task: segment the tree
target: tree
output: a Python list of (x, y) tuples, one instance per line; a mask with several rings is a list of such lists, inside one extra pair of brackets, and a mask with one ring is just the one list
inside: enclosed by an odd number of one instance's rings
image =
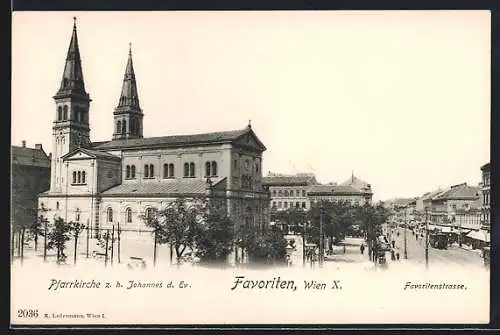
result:
[(206, 212), (204, 221), (200, 228), (200, 232), (196, 240), (196, 254), (202, 262), (224, 262), (227, 260), (227, 256), (231, 253), (234, 239), (234, 232), (233, 223), (227, 215), (221, 211), (216, 210), (212, 208), (211, 210)]
[(71, 225), (67, 223), (61, 218), (57, 218), (52, 229), (51, 230), (48, 235), (48, 239), (47, 248), (50, 249), (57, 249), (57, 263), (64, 262), (67, 256), (63, 253), (66, 247), (66, 243), (70, 240)]
[(263, 264), (267, 264), (284, 263), (286, 259), (286, 250), (287, 242), (282, 233), (277, 228), (261, 231), (252, 226), (253, 227), (246, 227), (241, 234), (242, 238), (241, 247), (245, 248), (252, 263)]
[(44, 230), (43, 226), (46, 219), (43, 214), (47, 211), (43, 206), (40, 210), (42, 212), (41, 215), (37, 217), (36, 214), (34, 220), (29, 228), (29, 232), (30, 236), (34, 239), (35, 249), (35, 251), (37, 251), (38, 243), (38, 237), (44, 234)]
[(143, 216), (146, 226), (153, 228), (153, 232), (156, 242), (160, 244), (171, 243), (176, 254), (177, 264), (181, 263), (184, 252), (188, 248), (193, 252), (199, 236), (202, 231), (201, 224), (204, 219), (204, 215), (207, 204), (205, 200), (200, 198), (194, 198), (190, 199), (182, 198), (178, 198), (167, 205), (165, 209), (153, 211), (149, 216)]

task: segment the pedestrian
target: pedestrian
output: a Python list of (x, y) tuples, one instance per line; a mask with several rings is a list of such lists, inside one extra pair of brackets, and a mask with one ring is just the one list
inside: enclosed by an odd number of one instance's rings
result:
[(392, 247), (395, 248), (395, 240), (392, 240)]
[(365, 249), (365, 248), (364, 244), (361, 244), (360, 248), (361, 254), (363, 254)]
[(399, 252), (398, 251), (396, 254), (396, 260), (398, 260), (399, 262), (400, 256)]
[(391, 250), (391, 261), (394, 261), (395, 259), (395, 254), (394, 250)]
[(343, 248), (343, 252), (346, 253), (346, 247), (344, 243)]

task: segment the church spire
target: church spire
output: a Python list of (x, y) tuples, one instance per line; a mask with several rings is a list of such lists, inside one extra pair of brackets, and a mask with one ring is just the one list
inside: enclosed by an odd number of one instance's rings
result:
[(68, 50), (63, 74), (59, 90), (58, 89), (57, 96), (71, 94), (77, 94), (88, 98), (88, 95), (85, 90), (84, 80), (78, 43), (76, 21), (76, 17), (74, 17), (74, 22), (72, 34)]
[(129, 43), (129, 48), (128, 59), (125, 71), (123, 82), (122, 89), (119, 101), (118, 107), (130, 106), (140, 109), (138, 93), (132, 57), (131, 43)]
[(114, 114), (115, 129), (113, 135), (113, 139), (120, 139), (143, 138), (143, 113), (140, 107), (137, 87), (132, 57), (131, 43), (129, 45), (128, 58), (123, 81), (122, 88), (119, 100), (118, 105), (115, 109)]

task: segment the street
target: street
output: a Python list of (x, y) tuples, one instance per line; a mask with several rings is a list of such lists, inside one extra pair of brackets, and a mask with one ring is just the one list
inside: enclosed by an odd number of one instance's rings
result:
[[(429, 266), (445, 264), (446, 265), (482, 265), (483, 260), (480, 255), (479, 251), (468, 250), (460, 248), (456, 243), (447, 249), (441, 250), (429, 246), (428, 252)], [(407, 235), (407, 249), (408, 261), (409, 261), (421, 264), (425, 264), (425, 238), (419, 237), (417, 241), (409, 228), (406, 233)], [(392, 237), (396, 241), (395, 243), (396, 247), (399, 251), (401, 259), (404, 259), (404, 229), (400, 227), (394, 230), (395, 232)], [(399, 231), (399, 238), (397, 235), (397, 231)]]

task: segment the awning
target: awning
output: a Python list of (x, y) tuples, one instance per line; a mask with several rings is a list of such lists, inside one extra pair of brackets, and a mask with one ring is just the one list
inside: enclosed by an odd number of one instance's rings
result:
[(451, 227), (447, 226), (437, 226), (439, 227), (435, 227), (440, 230), (442, 231), (440, 232), (447, 233), (451, 233)]
[(473, 239), (480, 240), (486, 242), (490, 242), (490, 234), (484, 231), (470, 231), (466, 236), (471, 238)]

